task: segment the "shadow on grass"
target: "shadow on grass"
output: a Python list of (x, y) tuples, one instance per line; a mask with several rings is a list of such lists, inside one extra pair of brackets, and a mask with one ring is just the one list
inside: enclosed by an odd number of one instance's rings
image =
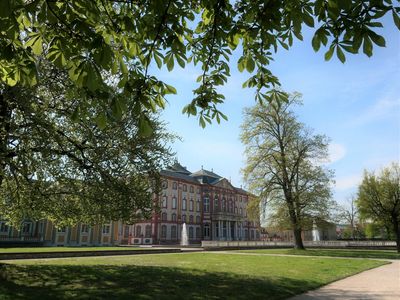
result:
[(296, 280), (288, 278), (269, 279), (265, 278), (256, 278), (228, 273), (208, 273), (203, 271), (165, 267), (143, 266), (69, 266), (5, 265), (0, 265), (0, 299), (116, 299), (283, 299), (317, 287), (318, 283), (311, 280)]

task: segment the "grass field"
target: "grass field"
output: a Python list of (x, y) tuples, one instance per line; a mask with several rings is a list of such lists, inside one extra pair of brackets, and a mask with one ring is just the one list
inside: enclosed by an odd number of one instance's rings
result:
[(187, 253), (179, 254), (146, 255), (128, 256), (50, 259), (15, 261), (0, 265), (0, 299), (159, 299), (283, 299), (318, 287), (339, 279), (386, 263), (381, 261), (292, 257), (278, 257), (258, 255), (211, 253)]
[(113, 247), (109, 246), (111, 247), (33, 247), (21, 248), (23, 247), (17, 248), (0, 248), (0, 254), (3, 253), (26, 253), (49, 252), (65, 252), (88, 251), (100, 251), (111, 250), (115, 251), (116, 250), (121, 251), (132, 250), (136, 250), (141, 249), (139, 250), (147, 249), (145, 250), (158, 249), (156, 248), (146, 247), (140, 248), (142, 247)]
[(400, 259), (400, 254), (393, 250), (371, 250), (339, 249), (309, 249), (305, 250), (285, 249), (259, 249), (255, 250), (241, 250), (238, 252), (247, 253), (270, 254), (300, 255), (315, 256), (325, 256), (340, 257), (363, 258), (369, 258), (392, 259)]

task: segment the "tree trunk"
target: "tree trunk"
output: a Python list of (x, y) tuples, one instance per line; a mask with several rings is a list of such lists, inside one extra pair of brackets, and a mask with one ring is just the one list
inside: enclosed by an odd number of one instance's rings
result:
[(305, 249), (303, 243), (301, 234), (302, 232), (301, 228), (296, 228), (292, 231), (294, 232), (295, 243), (294, 248), (297, 249), (303, 250)]
[(400, 253), (400, 223), (397, 222), (392, 225), (394, 225), (394, 229), (396, 236), (396, 244), (397, 252)]

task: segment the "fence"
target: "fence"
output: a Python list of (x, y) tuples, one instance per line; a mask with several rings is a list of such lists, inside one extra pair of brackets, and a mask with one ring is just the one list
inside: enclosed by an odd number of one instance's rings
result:
[[(305, 247), (333, 248), (389, 248), (396, 247), (396, 241), (304, 241), (303, 243)], [(202, 247), (207, 248), (263, 248), (261, 247), (270, 248), (285, 248), (294, 246), (293, 242), (271, 241), (202, 241)]]

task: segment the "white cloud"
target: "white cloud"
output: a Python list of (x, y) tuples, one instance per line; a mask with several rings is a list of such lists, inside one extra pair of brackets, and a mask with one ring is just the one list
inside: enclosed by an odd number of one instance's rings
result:
[(387, 118), (394, 116), (398, 118), (400, 114), (400, 97), (394, 94), (390, 94), (381, 98), (368, 108), (360, 115), (354, 120), (354, 124), (359, 125), (365, 124), (371, 122), (382, 119)]
[(351, 175), (342, 177), (337, 179), (335, 184), (336, 190), (342, 191), (358, 187), (358, 186), (361, 182), (362, 178), (362, 175), (360, 174), (353, 174)]
[(333, 163), (342, 159), (346, 154), (346, 148), (341, 144), (334, 143), (330, 144), (328, 149), (329, 155), (329, 163)]

